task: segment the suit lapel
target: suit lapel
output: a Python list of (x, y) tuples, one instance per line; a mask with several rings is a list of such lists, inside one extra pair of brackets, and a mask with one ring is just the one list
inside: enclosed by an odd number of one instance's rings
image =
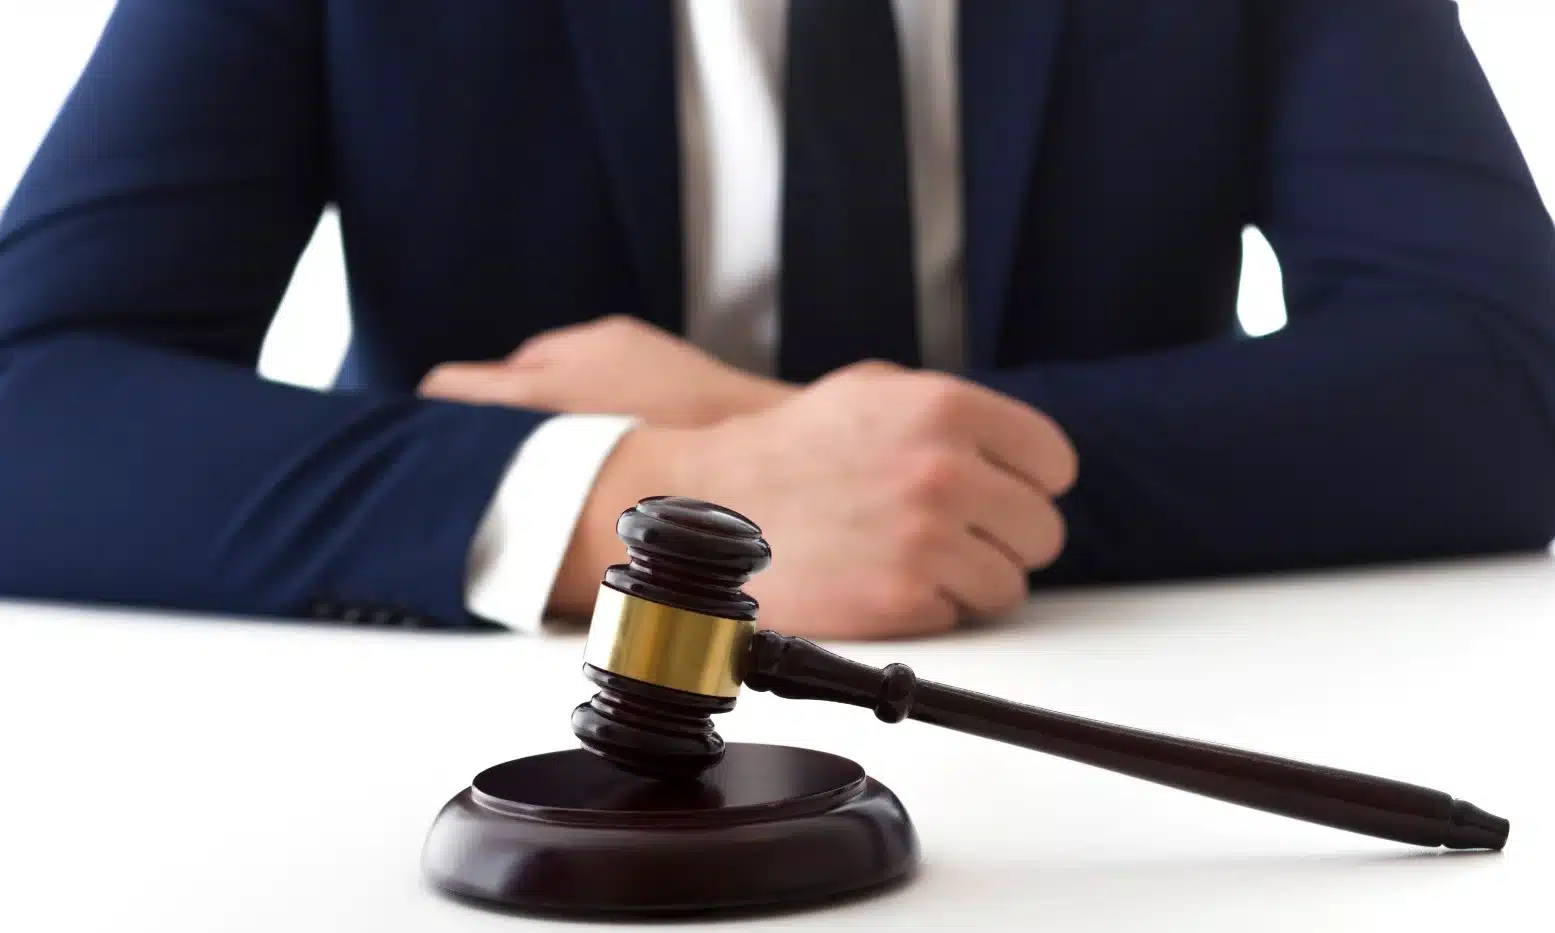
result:
[(567, 0), (566, 7), (583, 83), (595, 119), (607, 165), (638, 276), (644, 288), (649, 320), (675, 333), (682, 328), (684, 284), (675, 26), (671, 0)]
[(959, 43), (965, 188), (969, 366), (994, 366), (1018, 230), (1027, 198), (1067, 0), (963, 0), (960, 10)]

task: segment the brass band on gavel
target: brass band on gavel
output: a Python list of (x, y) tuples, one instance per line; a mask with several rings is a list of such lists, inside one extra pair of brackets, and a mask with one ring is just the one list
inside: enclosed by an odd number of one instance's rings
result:
[(737, 698), (741, 684), (741, 663), (756, 628), (753, 622), (733, 620), (694, 612), (634, 597), (608, 586), (601, 586), (596, 601), (584, 657), (585, 662), (601, 670), (658, 686), (706, 696)]

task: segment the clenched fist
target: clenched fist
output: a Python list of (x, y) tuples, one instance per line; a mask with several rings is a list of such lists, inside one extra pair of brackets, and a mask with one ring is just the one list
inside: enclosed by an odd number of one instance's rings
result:
[(695, 429), (649, 429), (624, 443), (602, 473), (595, 497), (598, 511), (580, 540), (604, 549), (582, 560), (595, 586), (604, 564), (619, 558), (619, 544), (608, 540), (615, 516), (643, 495), (683, 493), (740, 511), (760, 524), (774, 551), (772, 566), (753, 580), (748, 590), (761, 604), (761, 624), (792, 634), (831, 639), (874, 639), (944, 632), (964, 617), (999, 614), (1019, 606), (1027, 596), (1027, 573), (1053, 562), (1063, 548), (1066, 529), (1055, 502), (1076, 480), (1076, 455), (1066, 435), (1051, 419), (1021, 402), (950, 376), (867, 362), (840, 370), (770, 407)]

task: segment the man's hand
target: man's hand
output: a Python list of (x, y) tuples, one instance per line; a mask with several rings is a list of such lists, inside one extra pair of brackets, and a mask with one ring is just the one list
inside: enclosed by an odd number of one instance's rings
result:
[(627, 439), (604, 468), (567, 564), (575, 595), (590, 598), (605, 565), (620, 560), (620, 544), (611, 539), (615, 517), (644, 494), (685, 494), (738, 510), (760, 524), (774, 551), (773, 565), (750, 583), (749, 591), (761, 604), (761, 624), (792, 634), (821, 638), (872, 639), (944, 632), (966, 615), (992, 615), (1014, 609), (1027, 597), (1027, 572), (1048, 565), (1062, 551), (1065, 525), (1053, 501), (1073, 485), (1078, 465), (1071, 444), (1055, 422), (1022, 403), (953, 377), (869, 362), (836, 372), (772, 407), (701, 429), (643, 431)]
[(449, 363), (436, 367), (424, 380), (419, 391), (425, 396), (482, 404), (499, 404), (562, 413), (603, 413), (635, 416), (650, 424), (680, 426), (709, 425), (735, 415), (753, 412), (777, 403), (794, 391), (786, 385), (729, 367), (684, 340), (634, 318), (614, 316), (546, 332), (527, 341), (502, 362)]

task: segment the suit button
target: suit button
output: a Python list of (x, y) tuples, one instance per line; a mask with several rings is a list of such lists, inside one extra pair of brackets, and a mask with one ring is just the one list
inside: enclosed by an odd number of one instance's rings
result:
[(393, 623), (396, 617), (394, 612), (384, 609), (379, 609), (372, 612), (369, 620), (370, 624), (377, 625), (388, 625)]
[(362, 619), (363, 615), (363, 611), (360, 607), (352, 606), (345, 609), (340, 615), (341, 620), (353, 624), (359, 623)]
[(312, 614), (315, 618), (326, 619), (332, 619), (337, 617), (339, 611), (337, 606), (332, 602), (325, 600), (320, 600), (313, 603), (311, 607)]

